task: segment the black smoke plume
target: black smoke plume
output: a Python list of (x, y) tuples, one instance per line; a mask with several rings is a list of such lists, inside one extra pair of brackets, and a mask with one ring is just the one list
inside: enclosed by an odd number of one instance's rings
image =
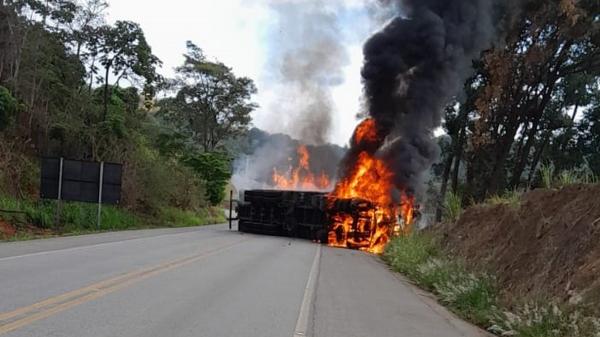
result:
[(493, 3), (489, 0), (408, 0), (404, 1), (386, 1), (399, 9), (399, 15), (390, 21), (382, 30), (371, 37), (364, 46), (364, 62), (362, 73), (367, 112), (376, 122), (380, 139), (374, 144), (354, 144), (345, 159), (342, 171), (351, 169), (360, 151), (367, 151), (385, 161), (395, 174), (395, 186), (414, 194), (421, 185), (422, 174), (437, 160), (439, 150), (432, 133), (441, 125), (443, 107), (458, 93), (471, 70), (472, 60), (477, 59), (482, 51), (490, 47), (496, 33), (493, 12)]

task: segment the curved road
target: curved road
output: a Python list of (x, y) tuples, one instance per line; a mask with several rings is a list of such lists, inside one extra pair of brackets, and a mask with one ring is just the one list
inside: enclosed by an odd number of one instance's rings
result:
[(455, 318), (426, 295), (415, 290), (389, 271), (376, 258), (359, 252), (325, 247), (301, 240), (251, 235), (228, 231), (225, 225), (196, 228), (133, 231), (0, 244), (0, 336), (115, 336), (274, 337), (303, 336), (328, 337), (352, 337), (485, 336), (482, 332)]

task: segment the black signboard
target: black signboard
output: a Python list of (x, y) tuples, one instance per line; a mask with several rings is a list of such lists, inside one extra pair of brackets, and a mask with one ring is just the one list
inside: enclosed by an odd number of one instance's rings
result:
[[(122, 168), (122, 164), (92, 162), (62, 159), (62, 175), (61, 172), (61, 158), (42, 158), (41, 163), (41, 183), (40, 196), (44, 199), (57, 199), (69, 201), (75, 201), (95, 203), (99, 201), (101, 191), (102, 204), (119, 204), (121, 197), (121, 188)], [(59, 189), (59, 181), (63, 182)]]

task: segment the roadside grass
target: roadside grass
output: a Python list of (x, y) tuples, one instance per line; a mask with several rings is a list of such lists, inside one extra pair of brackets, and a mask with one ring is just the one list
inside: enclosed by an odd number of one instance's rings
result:
[(462, 199), (460, 194), (451, 192), (448, 192), (444, 198), (444, 220), (447, 222), (455, 222), (460, 216), (462, 212)]
[(516, 190), (507, 190), (504, 194), (491, 196), (491, 197), (487, 199), (484, 203), (494, 205), (508, 205), (514, 208), (519, 208), (521, 196), (523, 195), (524, 191), (514, 189)]
[(505, 299), (500, 300), (495, 276), (485, 272), (472, 270), (461, 260), (452, 258), (442, 250), (435, 236), (428, 233), (416, 232), (407, 236), (394, 239), (386, 248), (383, 258), (395, 271), (402, 273), (417, 285), (435, 294), (440, 302), (461, 317), (499, 336), (538, 337), (600, 337), (600, 320), (584, 315), (577, 307), (561, 308), (550, 301), (544, 302), (509, 302)]
[[(56, 201), (40, 201), (18, 200), (14, 198), (0, 195), (0, 210), (17, 211), (19, 213), (12, 213), (0, 212), (0, 219), (14, 225), (17, 230), (14, 236), (8, 237), (6, 241), (18, 241), (34, 239), (51, 235), (80, 235), (106, 231), (114, 231), (136, 229), (164, 227), (185, 227), (221, 223), (225, 222), (224, 212), (219, 208), (208, 208), (197, 211), (187, 211), (174, 208), (161, 209), (156, 216), (150, 217), (136, 214), (128, 209), (107, 205), (102, 206), (101, 226), (97, 228), (97, 205), (73, 202), (63, 202), (60, 208), (60, 218), (57, 219)], [(32, 232), (31, 226), (40, 230), (39, 234), (36, 230)]]
[(542, 336), (547, 337), (595, 337), (600, 336), (600, 319), (584, 315), (581, 311), (575, 308), (562, 308), (555, 304), (542, 303), (531, 301), (518, 307), (512, 312), (497, 312), (491, 320), (493, 324), (488, 330), (498, 335), (503, 336), (538, 337)]
[(597, 183), (600, 181), (599, 177), (595, 175), (587, 163), (579, 167), (557, 172), (554, 166), (550, 164), (543, 165), (540, 169), (541, 180), (543, 188), (561, 188), (569, 185), (578, 184), (592, 184)]
[(169, 227), (185, 227), (198, 226), (212, 224), (224, 223), (226, 220), (224, 213), (220, 208), (207, 208), (196, 211), (183, 210), (175, 208), (165, 208), (160, 211), (159, 219), (160, 218), (161, 225)]
[(0, 240), (1, 243), (3, 241), (10, 242), (25, 241), (37, 239), (46, 237), (47, 236), (39, 235), (35, 235), (30, 233), (24, 232), (18, 232), (14, 235), (10, 237), (9, 237), (5, 240)]

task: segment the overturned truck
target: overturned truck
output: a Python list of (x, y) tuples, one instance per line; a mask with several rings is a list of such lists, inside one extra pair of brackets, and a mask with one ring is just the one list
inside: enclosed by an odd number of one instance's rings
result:
[[(356, 249), (367, 249), (379, 240), (382, 234), (388, 239), (398, 228), (396, 219), (382, 219), (376, 216), (377, 205), (365, 200), (355, 198), (349, 199), (333, 198), (326, 193), (319, 192), (269, 190), (249, 190), (244, 192), (242, 199), (237, 204), (238, 222), (238, 230), (242, 232), (303, 238), (333, 245)], [(383, 227), (385, 233), (380, 233)]]

